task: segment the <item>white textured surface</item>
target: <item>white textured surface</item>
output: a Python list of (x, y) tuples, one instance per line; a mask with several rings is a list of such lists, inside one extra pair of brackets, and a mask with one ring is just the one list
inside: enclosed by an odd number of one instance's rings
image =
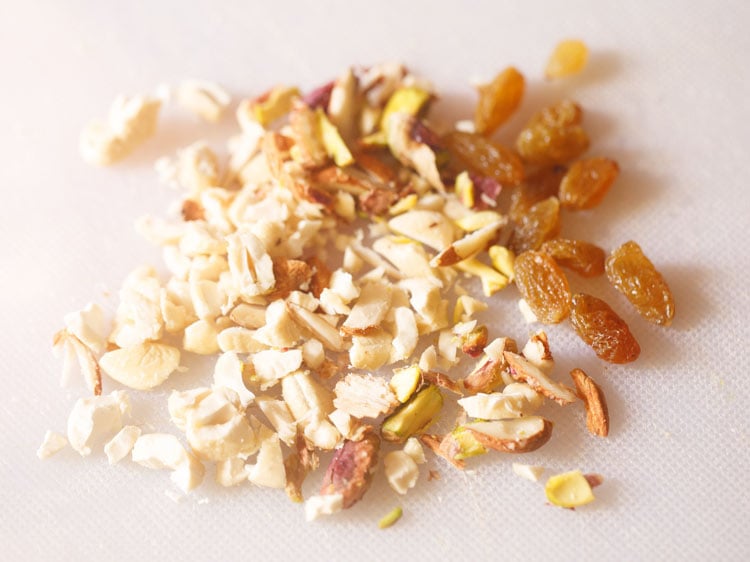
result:
[[(747, 150), (750, 145), (750, 81), (747, 74), (749, 4), (742, 2), (523, 2), (332, 2), (226, 2), (198, 9), (197, 2), (16, 2), (0, 1), (0, 183), (4, 197), (0, 207), (0, 301), (4, 390), (0, 406), (0, 544), (6, 560), (244, 559), (347, 560), (426, 559), (741, 560), (750, 552), (746, 523), (750, 510), (746, 483), (749, 454), (745, 349), (749, 298)], [(474, 99), (467, 82), (513, 63), (529, 77), (529, 94), (512, 130), (538, 105), (571, 92), (584, 105), (596, 152), (617, 158), (623, 175), (598, 212), (566, 224), (564, 233), (584, 236), (609, 249), (631, 237), (638, 240), (672, 285), (678, 305), (674, 326), (666, 331), (640, 321), (601, 279), (589, 286), (622, 311), (645, 349), (637, 364), (621, 368), (598, 363), (564, 325), (548, 331), (562, 368), (581, 365), (607, 390), (613, 420), (611, 438), (599, 441), (585, 434), (581, 412), (549, 411), (558, 420), (552, 442), (522, 462), (547, 465), (552, 473), (578, 467), (606, 475), (595, 504), (573, 512), (546, 507), (542, 487), (512, 475), (510, 458), (499, 455), (476, 462), (476, 473), (457, 474), (433, 460), (443, 477), (398, 498), (381, 479), (364, 502), (345, 514), (307, 525), (301, 507), (287, 502), (283, 493), (251, 488), (220, 490), (210, 483), (175, 503), (167, 474), (143, 469), (125, 461), (111, 468), (101, 452), (84, 461), (68, 449), (43, 463), (34, 456), (46, 429), (64, 430), (67, 412), (84, 388), (60, 389), (50, 341), (66, 313), (116, 290), (123, 276), (137, 263), (159, 263), (159, 253), (137, 238), (131, 222), (142, 213), (162, 213), (174, 195), (158, 184), (150, 167), (155, 157), (203, 136), (218, 142), (233, 125), (211, 129), (172, 114), (163, 120), (157, 138), (122, 165), (103, 170), (86, 167), (77, 154), (77, 132), (90, 118), (103, 115), (115, 94), (151, 90), (159, 83), (194, 77), (220, 81), (236, 95), (257, 93), (277, 82), (311, 87), (337, 74), (346, 64), (401, 59), (445, 92), (442, 112)], [(594, 52), (586, 75), (556, 87), (537, 80), (554, 42), (568, 35), (584, 38)], [(509, 300), (499, 299), (497, 327), (522, 340), (526, 330)], [(376, 520), (398, 503), (404, 506), (404, 519), (387, 531), (377, 530)]]

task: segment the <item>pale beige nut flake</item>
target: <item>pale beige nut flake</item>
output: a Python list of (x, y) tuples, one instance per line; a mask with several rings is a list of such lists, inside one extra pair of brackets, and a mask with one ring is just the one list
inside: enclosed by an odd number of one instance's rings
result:
[(236, 392), (242, 407), (245, 408), (254, 401), (255, 395), (245, 384), (244, 378), (245, 366), (236, 353), (232, 352), (225, 352), (219, 356), (214, 366), (213, 383), (214, 388), (228, 388)]
[(279, 489), (283, 489), (286, 484), (286, 479), (283, 456), (278, 435), (274, 434), (263, 440), (257, 457), (256, 463), (248, 467), (248, 480), (254, 484), (259, 486)]
[(336, 396), (333, 403), (336, 408), (347, 413), (356, 418), (374, 418), (389, 411), (399, 403), (385, 379), (368, 375), (361, 375), (350, 373), (336, 384), (334, 391)]
[(100, 360), (101, 367), (111, 378), (130, 388), (141, 390), (150, 390), (162, 384), (179, 366), (180, 354), (179, 349), (165, 344), (148, 342), (129, 347), (118, 349), (105, 353)]
[(415, 209), (396, 216), (388, 221), (388, 226), (394, 232), (422, 243), (435, 250), (439, 251), (451, 245), (455, 239), (455, 228), (449, 219), (440, 212), (422, 209)]
[(39, 459), (46, 459), (57, 453), (68, 445), (68, 440), (62, 434), (49, 430), (45, 434), (42, 443), (36, 453)]
[(131, 457), (133, 461), (147, 468), (159, 470), (167, 469), (172, 471), (170, 478), (183, 492), (187, 492), (198, 486), (202, 481), (205, 473), (205, 469), (200, 461), (193, 455), (186, 450), (174, 435), (161, 433), (143, 434), (137, 440), (131, 452)]
[(480, 393), (457, 400), (459, 404), (470, 417), (489, 420), (496, 420), (521, 417), (531, 415), (542, 406), (543, 400), (542, 396), (526, 384), (520, 383), (513, 383), (505, 387), (502, 392), (488, 393)]
[(57, 357), (63, 357), (63, 367), (61, 381), (61, 386), (67, 386), (74, 368), (74, 364), (77, 364), (83, 377), (91, 391), (97, 396), (101, 394), (102, 386), (100, 366), (95, 357), (94, 352), (77, 337), (64, 328), (53, 336), (53, 351)]
[(330, 515), (338, 512), (343, 509), (343, 497), (341, 493), (329, 494), (312, 496), (305, 501), (305, 516), (307, 521), (310, 522), (316, 519), (322, 515)]
[(184, 350), (190, 352), (203, 355), (212, 355), (221, 351), (218, 341), (219, 332), (216, 326), (213, 322), (205, 320), (199, 320), (184, 328), (183, 345)]
[(561, 405), (565, 405), (576, 401), (577, 398), (574, 392), (566, 386), (554, 381), (540, 369), (523, 357), (515, 353), (509, 351), (505, 351), (504, 356), (511, 369), (511, 375), (517, 380), (527, 384), (536, 391)]
[(161, 106), (161, 100), (147, 96), (136, 95), (131, 97), (119, 96), (115, 99), (110, 109), (107, 122), (93, 122), (86, 126), (81, 134), (79, 146), (82, 157), (89, 164), (105, 166), (115, 163), (130, 154), (137, 146), (155, 134), (159, 111)]
[(405, 495), (407, 491), (415, 486), (419, 475), (419, 470), (416, 462), (410, 455), (403, 451), (390, 451), (384, 458), (384, 471), (388, 482), (392, 489), (401, 495)]
[(231, 96), (220, 86), (214, 82), (198, 80), (184, 80), (177, 88), (176, 95), (178, 103), (182, 106), (203, 119), (210, 122), (218, 122), (231, 102)]
[(530, 465), (519, 463), (512, 463), (512, 469), (515, 474), (520, 477), (533, 482), (538, 482), (542, 475), (545, 469), (541, 466)]
[(287, 375), (296, 371), (301, 367), (303, 358), (301, 349), (286, 350), (288, 351), (272, 350), (264, 350), (253, 354), (251, 360), (254, 367), (255, 376), (263, 389), (270, 387)]
[(104, 445), (104, 451), (108, 459), (109, 464), (116, 464), (130, 453), (141, 434), (141, 429), (136, 426), (129, 425), (124, 427), (109, 441)]
[(123, 391), (115, 391), (110, 394), (88, 398), (82, 398), (76, 401), (69, 415), (67, 425), (67, 438), (72, 448), (82, 456), (87, 456), (91, 454), (94, 443), (106, 435), (115, 433), (121, 429), (123, 416), (130, 412), (130, 404), (128, 394)]

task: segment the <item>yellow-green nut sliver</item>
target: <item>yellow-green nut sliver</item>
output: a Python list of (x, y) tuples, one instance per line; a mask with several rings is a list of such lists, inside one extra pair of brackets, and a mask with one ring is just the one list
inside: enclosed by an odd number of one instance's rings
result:
[(443, 397), (438, 387), (434, 385), (429, 385), (396, 410), (392, 415), (385, 419), (381, 429), (381, 436), (387, 441), (400, 443), (413, 435), (424, 431), (432, 422), (443, 406)]

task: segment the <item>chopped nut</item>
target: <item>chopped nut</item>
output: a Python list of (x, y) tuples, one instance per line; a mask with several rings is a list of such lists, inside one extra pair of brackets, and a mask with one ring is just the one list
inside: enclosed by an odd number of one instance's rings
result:
[(318, 468), (319, 464), (319, 460), (317, 455), (313, 450), (309, 449), (303, 436), (298, 434), (294, 443), (294, 448), (292, 452), (286, 459), (284, 463), (285, 468), (286, 484), (285, 490), (289, 498), (293, 501), (298, 503), (303, 501), (302, 489), (302, 485), (308, 473)]
[(531, 363), (547, 374), (550, 374), (554, 366), (554, 361), (550, 349), (547, 337), (545, 331), (539, 331), (532, 336), (524, 347), (522, 351), (523, 356)]
[(581, 506), (591, 502), (595, 499), (590, 485), (584, 475), (579, 470), (551, 476), (545, 486), (545, 492), (548, 499), (552, 504), (562, 507), (569, 508), (573, 508)]
[(494, 245), (487, 250), (492, 264), (495, 269), (507, 277), (511, 281), (514, 279), (514, 267), (515, 255), (511, 250), (503, 246)]
[(294, 418), (303, 428), (312, 422), (322, 420), (334, 410), (332, 392), (313, 380), (309, 372), (296, 372), (286, 376), (281, 381), (283, 398)]
[(412, 136), (411, 132), (416, 122), (414, 118), (404, 113), (393, 113), (389, 117), (386, 129), (387, 143), (394, 155), (405, 165), (412, 167), (435, 189), (439, 192), (445, 192), (445, 187), (440, 177), (436, 161), (436, 154), (428, 144), (417, 141)]
[(454, 242), (433, 258), (430, 263), (433, 267), (443, 267), (455, 264), (473, 256), (489, 247), (496, 239), (501, 228), (505, 226), (506, 222), (505, 219), (495, 222), (468, 234), (459, 240)]
[(512, 463), (512, 469), (515, 474), (522, 478), (535, 482), (539, 481), (540, 478), (544, 471), (544, 467), (538, 466), (529, 465), (518, 463)]
[(518, 354), (509, 351), (505, 351), (504, 356), (510, 367), (511, 375), (517, 380), (527, 384), (536, 391), (561, 405), (565, 405), (573, 402), (577, 399), (573, 391), (569, 388), (553, 381), (540, 369)]
[(341, 505), (343, 509), (348, 508), (361, 499), (369, 487), (372, 479), (372, 472), (377, 464), (380, 445), (380, 439), (372, 428), (368, 428), (359, 441), (346, 440), (341, 448), (336, 451), (326, 471), (320, 491), (320, 495), (340, 495), (342, 499)]
[(415, 486), (419, 473), (418, 467), (415, 461), (408, 454), (403, 451), (392, 451), (384, 456), (384, 471), (388, 482), (392, 489), (403, 496), (407, 491)]
[(552, 430), (552, 423), (545, 419), (537, 416), (530, 416), (521, 418), (506, 420), (472, 422), (463, 426), (471, 432), (476, 440), (486, 447), (503, 452), (518, 453), (534, 451), (543, 445), (549, 440)]
[(395, 442), (403, 442), (414, 434), (421, 433), (433, 422), (443, 405), (443, 397), (437, 386), (429, 385), (396, 410), (396, 412), (384, 420), (381, 429), (381, 434), (385, 440)]
[(398, 402), (387, 382), (381, 378), (376, 378), (370, 375), (363, 375), (349, 374), (337, 383), (334, 390), (336, 397), (333, 402), (336, 408), (347, 413), (356, 418), (362, 418), (366, 417), (375, 418), (381, 414), (390, 411)]
[(241, 103), (238, 109), (238, 120), (241, 122), (251, 116), (264, 127), (290, 111), (293, 100), (299, 96), (299, 90), (295, 87), (278, 86), (254, 100)]
[(63, 370), (62, 384), (65, 385), (69, 378), (69, 374), (72, 369), (73, 359), (74, 356), (88, 386), (97, 397), (102, 393), (102, 386), (100, 366), (95, 357), (93, 351), (78, 338), (66, 329), (56, 333), (53, 339), (53, 350), (57, 355), (62, 354), (64, 359)]
[(458, 400), (458, 402), (468, 415), (475, 418), (490, 420), (495, 420), (527, 416), (533, 413), (541, 407), (543, 400), (542, 396), (527, 385), (522, 383), (515, 383), (506, 386), (503, 392), (489, 394), (481, 393)]
[(170, 479), (186, 493), (198, 486), (201, 482), (205, 473), (203, 465), (190, 453), (186, 451), (175, 436), (168, 434), (154, 433), (140, 436), (135, 443), (131, 455), (133, 461), (148, 468), (160, 470), (165, 469), (173, 470)]
[(605, 397), (600, 387), (581, 369), (573, 369), (570, 374), (575, 384), (577, 393), (584, 403), (586, 411), (586, 422), (589, 432), (596, 436), (607, 437), (609, 428), (609, 416)]
[(108, 442), (104, 445), (104, 451), (107, 456), (109, 464), (115, 464), (121, 460), (130, 453), (136, 442), (141, 435), (141, 429), (136, 426), (129, 425), (124, 427)]
[(248, 480), (248, 470), (244, 460), (237, 457), (233, 457), (216, 463), (215, 474), (215, 481), (220, 485), (226, 487), (236, 486)]
[(374, 331), (382, 322), (390, 307), (392, 290), (390, 285), (379, 283), (368, 283), (362, 289), (359, 297), (351, 312), (341, 327), (341, 333), (348, 335), (366, 335)]
[(68, 444), (68, 440), (62, 435), (56, 432), (47, 430), (45, 434), (43, 441), (36, 453), (38, 458), (45, 459), (50, 457), (60, 451)]
[(381, 529), (385, 529), (390, 527), (396, 523), (403, 515), (403, 511), (401, 507), (396, 507), (378, 521), (378, 527)]
[(339, 332), (320, 315), (309, 311), (299, 306), (292, 303), (287, 303), (287, 308), (292, 317), (300, 326), (305, 328), (311, 332), (325, 347), (333, 351), (342, 351), (344, 346), (342, 337)]
[(177, 90), (177, 99), (179, 104), (209, 122), (217, 122), (222, 116), (231, 101), (230, 95), (216, 83), (206, 81), (188, 80), (181, 83)]
[(254, 367), (255, 376), (264, 389), (274, 384), (285, 376), (298, 370), (302, 364), (302, 351), (298, 349), (288, 350), (289, 351), (267, 350), (259, 351), (252, 356), (252, 363)]
[(125, 96), (119, 96), (114, 100), (106, 123), (98, 122), (91, 123), (83, 130), (80, 140), (80, 149), (83, 159), (90, 164), (105, 166), (115, 163), (131, 153), (136, 147), (154, 134), (161, 104), (161, 100), (144, 96), (134, 96), (129, 98)]
[(67, 438), (72, 448), (82, 456), (88, 456), (92, 451), (92, 443), (101, 436), (119, 431), (122, 426), (122, 417), (131, 410), (128, 395), (123, 391), (113, 391), (112, 394), (78, 399), (69, 415), (67, 426)]
[(509, 279), (494, 269), (472, 258), (467, 258), (454, 264), (460, 270), (480, 278), (482, 285), (483, 294), (488, 297), (505, 288), (509, 283)]
[(400, 369), (396, 369), (389, 383), (390, 388), (393, 390), (398, 401), (404, 403), (409, 399), (416, 390), (422, 379), (422, 370), (416, 365)]
[(248, 480), (258, 486), (281, 489), (285, 488), (286, 484), (286, 474), (283, 456), (278, 435), (272, 434), (262, 442), (258, 454), (256, 463), (248, 467)]
[(374, 370), (379, 368), (386, 364), (390, 359), (391, 344), (392, 336), (384, 330), (377, 328), (368, 335), (364, 336), (352, 336), (352, 346), (349, 351), (349, 359), (352, 366), (359, 369)]
[(177, 348), (163, 344), (148, 342), (129, 347), (118, 349), (105, 353), (100, 360), (101, 367), (110, 377), (124, 385), (137, 390), (150, 390), (162, 384), (179, 365), (180, 353)]
[(333, 493), (329, 494), (323, 494), (310, 497), (305, 503), (305, 515), (308, 522), (315, 520), (321, 515), (330, 515), (339, 512), (344, 508), (343, 501), (343, 495), (340, 493)]
[(244, 380), (244, 375), (245, 365), (234, 352), (224, 352), (217, 360), (215, 364), (213, 378), (214, 388), (221, 387), (230, 389), (237, 393), (240, 403), (243, 408), (247, 407), (254, 400), (255, 396), (246, 386)]
[(414, 209), (391, 218), (388, 222), (389, 228), (397, 233), (422, 243), (438, 251), (451, 245), (455, 239), (455, 229), (446, 216), (439, 212), (419, 209)]

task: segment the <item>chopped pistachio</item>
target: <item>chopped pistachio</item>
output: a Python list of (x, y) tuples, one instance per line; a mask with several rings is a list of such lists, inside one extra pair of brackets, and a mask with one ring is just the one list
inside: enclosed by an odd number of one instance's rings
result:
[(473, 433), (464, 427), (458, 427), (449, 434), (451, 439), (457, 444), (457, 450), (453, 456), (454, 459), (461, 460), (487, 453), (487, 448), (482, 445), (475, 437)]
[(548, 480), (545, 486), (545, 492), (548, 499), (552, 504), (562, 507), (568, 508), (572, 508), (584, 505), (595, 500), (590, 484), (581, 471), (572, 471), (552, 476)]
[(328, 155), (332, 157), (336, 165), (342, 167), (350, 165), (354, 162), (354, 158), (335, 125), (333, 125), (322, 110), (318, 109), (316, 113), (317, 115), (319, 129), (322, 142)]
[(454, 188), (455, 193), (466, 208), (473, 208), (475, 204), (474, 185), (467, 171), (462, 171), (456, 178)]
[(515, 255), (513, 251), (503, 246), (498, 246), (496, 245), (489, 248), (488, 253), (492, 264), (495, 269), (504, 275), (510, 280), (513, 280), (514, 274), (514, 267)]
[(460, 270), (480, 278), (484, 295), (488, 297), (505, 288), (509, 283), (508, 278), (504, 275), (474, 258), (469, 258), (454, 265)]
[(402, 517), (403, 511), (401, 507), (396, 507), (380, 519), (378, 523), (378, 528), (383, 529), (388, 528), (394, 524)]
[(417, 388), (421, 380), (422, 374), (421, 369), (416, 365), (408, 367), (394, 370), (394, 373), (389, 383), (389, 385), (395, 394), (400, 403), (404, 403), (410, 398)]
[(300, 95), (299, 89), (295, 87), (277, 86), (254, 103), (252, 109), (255, 119), (262, 125), (267, 125), (289, 112), (293, 100)]
[(397, 442), (401, 443), (411, 436), (424, 430), (430, 425), (442, 407), (443, 403), (443, 397), (437, 386), (429, 385), (414, 396), (384, 421), (381, 430), (381, 434), (386, 441)]
[(432, 98), (430, 93), (422, 89), (414, 87), (404, 87), (395, 91), (388, 100), (381, 116), (380, 126), (382, 130), (387, 132), (391, 115), (395, 113), (406, 113), (413, 116), (418, 114), (422, 107)]

